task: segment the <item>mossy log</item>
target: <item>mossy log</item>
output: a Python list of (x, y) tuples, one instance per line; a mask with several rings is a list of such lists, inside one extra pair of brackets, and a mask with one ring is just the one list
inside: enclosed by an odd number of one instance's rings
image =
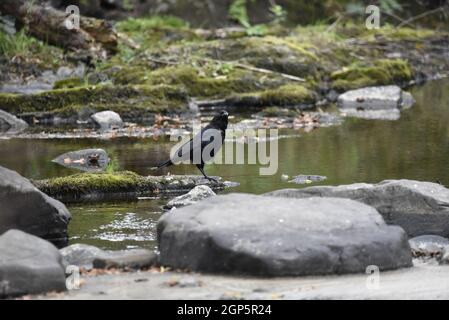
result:
[(176, 175), (164, 176), (141, 176), (133, 172), (127, 171), (122, 172), (106, 173), (81, 173), (63, 177), (32, 181), (37, 188), (48, 195), (64, 202), (94, 201), (111, 200), (135, 200), (139, 197), (150, 197), (174, 195), (185, 193), (192, 189), (198, 185), (207, 185), (215, 190), (220, 190), (225, 188), (225, 184), (220, 180), (217, 182), (207, 180), (201, 176)]
[(56, 46), (75, 51), (81, 49), (100, 54), (104, 52), (116, 52), (117, 48), (117, 36), (112, 27), (108, 22), (99, 19), (84, 17), (80, 17), (80, 28), (67, 29), (64, 22), (69, 16), (64, 12), (55, 9), (49, 6), (38, 5), (28, 1), (22, 0), (2, 0), (0, 3), (0, 13), (13, 16), (19, 24), (25, 27), (30, 35)]

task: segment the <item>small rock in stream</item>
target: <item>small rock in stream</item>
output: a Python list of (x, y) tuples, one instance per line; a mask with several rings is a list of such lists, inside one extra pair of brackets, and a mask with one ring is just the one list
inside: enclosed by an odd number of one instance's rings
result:
[(449, 240), (443, 237), (435, 235), (422, 235), (409, 239), (409, 243), (411, 248), (413, 257), (436, 258), (442, 257), (443, 252), (445, 247), (449, 246)]
[(326, 176), (312, 175), (300, 175), (293, 177), (293, 179), (288, 182), (299, 184), (307, 184), (309, 183), (322, 181), (327, 179), (327, 177)]
[(187, 193), (183, 195), (174, 198), (167, 203), (164, 207), (164, 209), (168, 209), (177, 208), (189, 205), (197, 202), (212, 196), (216, 195), (214, 191), (208, 186), (204, 185), (199, 185), (194, 188)]
[(102, 149), (84, 149), (80, 150), (64, 153), (51, 161), (61, 165), (67, 167), (84, 171), (93, 172), (104, 171), (109, 163), (109, 159), (108, 155), (106, 151)]
[(396, 120), (400, 118), (400, 110), (411, 107), (415, 102), (410, 93), (403, 91), (400, 87), (393, 85), (387, 86), (368, 87), (349, 91), (342, 94), (338, 97), (338, 106), (342, 112), (344, 112), (346, 116), (350, 116), (367, 119)]
[(101, 130), (106, 130), (123, 127), (124, 123), (119, 114), (113, 111), (101, 111), (103, 112), (98, 112), (92, 115), (91, 118), (100, 126)]
[(123, 251), (122, 254), (117, 254), (117, 256), (112, 255), (111, 257), (101, 257), (93, 259), (93, 268), (100, 269), (109, 269), (113, 268), (118, 269), (130, 269), (137, 270), (141, 269), (148, 268), (157, 264), (158, 258), (157, 254), (148, 250), (140, 249), (131, 250)]

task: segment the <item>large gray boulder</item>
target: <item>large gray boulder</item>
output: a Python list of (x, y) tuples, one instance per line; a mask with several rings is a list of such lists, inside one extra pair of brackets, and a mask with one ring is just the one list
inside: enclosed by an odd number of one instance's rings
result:
[(44, 238), (58, 244), (64, 244), (67, 240), (67, 227), (70, 220), (71, 216), (65, 205), (41, 192), (27, 179), (23, 177), (16, 172), (0, 166), (0, 234), (10, 229), (19, 229), (31, 234)]
[(9, 113), (2, 110), (0, 110), (0, 132), (4, 132), (8, 134), (11, 134), (18, 133), (28, 128), (28, 124), (24, 121)]
[(162, 216), (158, 223), (158, 241), (161, 265), (176, 268), (215, 273), (246, 274), (264, 276), (284, 276), (362, 272), (370, 265), (376, 265), (382, 270), (411, 266), (411, 253), (405, 232), (399, 227), (386, 225), (382, 218), (374, 208), (352, 200), (331, 198), (285, 199), (244, 194), (230, 194), (210, 198), (193, 205), (171, 211)]
[(439, 235), (445, 237), (449, 237), (449, 190), (440, 184), (402, 179), (404, 180), (386, 180), (377, 184), (355, 183), (357, 184), (334, 186), (318, 186), (299, 189), (284, 189), (265, 194), (271, 196), (294, 198), (321, 197), (334, 197), (347, 198), (359, 201), (374, 207), (381, 213), (387, 223), (401, 226), (407, 233), (411, 237), (422, 235)]
[(57, 248), (47, 241), (15, 229), (6, 232), (0, 236), (0, 298), (11, 297), (27, 294), (34, 294), (52, 291), (63, 291), (66, 289), (65, 280), (65, 271), (62, 262), (62, 258)]

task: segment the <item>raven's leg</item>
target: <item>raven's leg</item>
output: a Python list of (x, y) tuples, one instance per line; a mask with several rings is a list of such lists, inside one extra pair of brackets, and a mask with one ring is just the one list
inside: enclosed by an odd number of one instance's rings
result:
[(214, 178), (207, 176), (204, 171), (204, 164), (198, 164), (197, 167), (201, 172), (206, 179), (210, 181), (214, 181), (214, 182), (218, 183), (218, 180)]

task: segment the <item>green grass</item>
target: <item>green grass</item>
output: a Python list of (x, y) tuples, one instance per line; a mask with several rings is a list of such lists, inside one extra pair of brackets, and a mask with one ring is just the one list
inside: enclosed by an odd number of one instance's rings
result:
[(46, 45), (42, 42), (38, 40), (27, 35), (24, 30), (22, 30), (13, 35), (10, 35), (0, 30), (0, 54), (6, 56), (7, 58), (11, 58), (17, 55), (25, 56), (33, 53), (37, 53), (46, 50)]

